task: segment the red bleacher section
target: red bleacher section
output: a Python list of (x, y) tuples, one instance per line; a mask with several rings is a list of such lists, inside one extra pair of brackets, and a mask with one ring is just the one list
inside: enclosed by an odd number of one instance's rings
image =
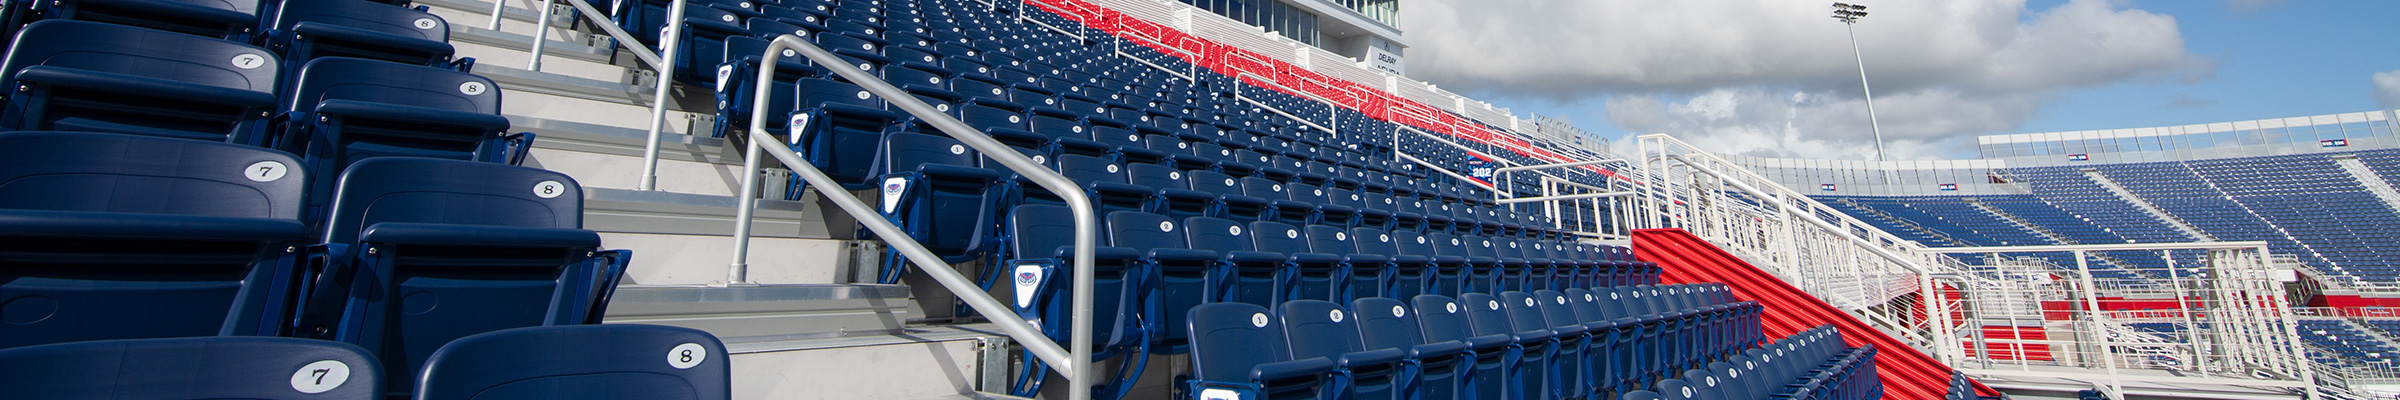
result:
[[(1030, 0), (1026, 3), (1080, 22), (1085, 25), (1185, 60), (1219, 73), (1235, 77), (1244, 83), (1326, 101), (1336, 106), (1358, 111), (1370, 117), (1497, 146), (1533, 158), (1555, 162), (1569, 162), (1577, 160), (1538, 148), (1505, 132), (1492, 129), (1469, 119), (1426, 104), (1398, 97), (1386, 91), (1346, 80), (1324, 76), (1294, 65), (1244, 50), (1186, 34), (1174, 28), (1133, 17), (1096, 5), (1076, 0)], [(1584, 169), (1617, 179), (1627, 179), (1605, 169), (1586, 165)]]
[[(1952, 368), (1817, 298), (1680, 229), (1645, 229), (1634, 231), (1632, 246), (1637, 258), (1657, 264), (1662, 270), (1661, 284), (1719, 282), (1729, 285), (1740, 299), (1759, 302), (1764, 308), (1760, 322), (1767, 336), (1780, 338), (1812, 327), (1829, 324), (1837, 326), (1846, 342), (1852, 346), (1871, 345), (1877, 347), (1876, 368), (1887, 398), (1912, 399), (1942, 399), (1948, 390)], [(1976, 382), (1978, 395), (1997, 396), (2001, 393)]]

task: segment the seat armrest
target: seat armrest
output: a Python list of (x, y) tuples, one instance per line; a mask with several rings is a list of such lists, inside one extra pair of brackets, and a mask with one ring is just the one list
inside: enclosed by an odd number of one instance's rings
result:
[(1337, 364), (1344, 369), (1352, 369), (1364, 366), (1371, 366), (1381, 364), (1390, 364), (1400, 362), (1406, 358), (1406, 353), (1399, 349), (1386, 349), (1369, 350), (1344, 354), (1337, 357)]
[(503, 131), (511, 126), (510, 121), (501, 115), (458, 111), (399, 104), (365, 102), (352, 100), (325, 100), (316, 105), (315, 112), (322, 115), (334, 115), (346, 118), (358, 118), (401, 121), (418, 124), (433, 124), (449, 126), (462, 126), (487, 131)]
[(296, 220), (151, 214), (36, 210), (0, 210), (0, 232), (15, 232), (44, 237), (75, 237), (136, 239), (151, 238), (200, 238), (214, 241), (309, 242), (310, 232)]
[(198, 103), (221, 103), (229, 105), (247, 107), (273, 107), (278, 103), (273, 93), (237, 88), (170, 82), (165, 80), (132, 75), (38, 65), (22, 68), (15, 77), (20, 82), (92, 89), (123, 93), (136, 93), (148, 96), (173, 98)]
[(1214, 251), (1195, 249), (1183, 249), (1159, 248), (1150, 251), (1147, 258), (1151, 260), (1184, 261), (1214, 261), (1219, 259), (1218, 254)]
[(1250, 374), (1252, 382), (1262, 382), (1330, 372), (1336, 367), (1336, 363), (1332, 360), (1322, 357), (1304, 359), (1261, 364), (1253, 367)]
[(1445, 357), (1464, 353), (1468, 350), (1466, 343), (1459, 341), (1445, 341), (1440, 342), (1421, 344), (1408, 348), (1409, 357), (1414, 359), (1423, 360), (1429, 358)]
[(473, 225), (411, 223), (386, 222), (373, 224), (359, 235), (359, 243), (372, 243), (503, 247), (597, 248), (601, 241), (596, 232), (581, 229), (535, 228)]
[(1231, 251), (1223, 254), (1223, 258), (1227, 261), (1238, 263), (1281, 263), (1287, 260), (1285, 256), (1279, 254), (1263, 252), (1249, 251)]

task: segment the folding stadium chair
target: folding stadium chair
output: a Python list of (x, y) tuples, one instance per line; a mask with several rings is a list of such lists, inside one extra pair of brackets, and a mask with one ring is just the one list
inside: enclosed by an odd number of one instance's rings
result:
[(1128, 249), (1142, 255), (1144, 288), (1139, 291), (1149, 298), (1142, 313), (1144, 322), (1154, 334), (1152, 351), (1158, 354), (1182, 354), (1189, 350), (1183, 318), (1191, 308), (1203, 303), (1220, 301), (1212, 296), (1218, 288), (1212, 287), (1225, 272), (1220, 269), (1219, 255), (1215, 252), (1190, 246), (1182, 226), (1164, 216), (1133, 210), (1107, 213), (1109, 241), (1116, 246)]
[(176, 0), (155, 1), (97, 0), (69, 0), (65, 1), (35, 1), (9, 2), (9, 20), (0, 34), (13, 34), (30, 24), (48, 20), (73, 20), (121, 25), (216, 39), (246, 41), (259, 24), (259, 3)]
[[(945, 137), (911, 133), (896, 133), (888, 136), (882, 146), (879, 169), (885, 172), (880, 193), (884, 216), (945, 262), (960, 263), (979, 258), (998, 246), (1000, 241), (991, 234), (997, 232), (1002, 182), (1001, 173), (979, 167), (978, 153), (959, 142)], [(887, 249), (884, 267), (878, 282), (895, 285), (913, 264), (896, 249)], [(919, 266), (929, 268), (948, 266)]]
[(1328, 397), (1336, 362), (1326, 358), (1292, 359), (1281, 324), (1264, 307), (1243, 303), (1209, 303), (1193, 308), (1188, 320), (1192, 334), (1193, 376), (1188, 392), (1205, 399), (1288, 399)]
[(1356, 318), (1362, 349), (1394, 349), (1404, 352), (1404, 364), (1397, 382), (1399, 399), (1450, 399), (1463, 397), (1461, 385), (1474, 359), (1463, 341), (1428, 341), (1420, 328), (1416, 311), (1409, 310), (1401, 301), (1389, 298), (1372, 297), (1353, 300), (1351, 310), (1357, 310)]
[[(445, 69), (352, 58), (320, 58), (300, 70), (290, 101), (276, 118), (272, 147), (302, 155), (310, 168), (326, 177), (339, 176), (346, 166), (373, 157), (419, 157), (519, 164), (530, 150), (531, 134), (504, 135), (511, 123), (500, 114), (501, 97), (495, 82), (480, 76)], [(311, 220), (320, 219), (334, 194), (335, 179), (320, 179), (311, 187)]]
[(1325, 358), (1335, 361), (1337, 398), (1375, 399), (1395, 399), (1400, 393), (1406, 356), (1404, 351), (1392, 348), (1372, 349), (1364, 346), (1358, 329), (1359, 315), (1335, 303), (1317, 300), (1299, 300), (1285, 303), (1276, 310), (1293, 359)]
[(745, 24), (745, 17), (736, 11), (741, 8), (724, 4), (708, 4), (704, 1), (695, 1), (687, 4), (675, 54), (666, 54), (676, 73), (670, 78), (689, 85), (706, 85), (712, 83), (711, 67), (722, 65), (730, 58), (728, 41), (732, 38), (755, 35)]
[(1389, 253), (1368, 253), (1359, 251), (1362, 242), (1379, 238), (1354, 236), (1343, 228), (1325, 225), (1310, 225), (1303, 229), (1309, 240), (1311, 252), (1340, 257), (1339, 274), (1334, 276), (1340, 291), (1334, 292), (1334, 300), (1343, 302), (1364, 297), (1390, 297), (1384, 289), (1391, 285), (1392, 274)]
[(632, 324), (524, 327), (476, 334), (452, 341), (433, 353), (415, 387), (415, 400), (500, 398), (602, 398), (688, 400), (731, 399), (730, 360), (721, 342), (709, 333), (688, 328)]
[(631, 256), (627, 250), (599, 250), (600, 236), (581, 227), (583, 205), (580, 185), (564, 174), (532, 168), (463, 161), (405, 157), (381, 157), (354, 163), (342, 176), (322, 245), (311, 248), (312, 258), (323, 262), (322, 271), (303, 294), (310, 302), (297, 333), (352, 343), (376, 352), (391, 380), (390, 391), (407, 394), (421, 366), (438, 346), (467, 335), (517, 327), (597, 323)]
[[(1580, 356), (1565, 351), (1564, 347), (1575, 343), (1566, 340), (1582, 334), (1580, 325), (1563, 330), (1549, 322), (1539, 307), (1541, 302), (1529, 293), (1512, 291), (1501, 293), (1497, 298), (1502, 307), (1499, 311), (1469, 307), (1469, 317), (1474, 322), (1479, 333), (1496, 333), (1513, 332), (1518, 346), (1523, 350), (1516, 382), (1522, 386), (1523, 399), (1553, 399), (1562, 397), (1562, 389), (1573, 386), (1565, 383), (1564, 372), (1570, 371), (1565, 365), (1571, 356)], [(1462, 301), (1490, 297), (1479, 294), (1462, 295)], [(1507, 327), (1487, 327), (1487, 323), (1507, 323)]]
[[(874, 176), (879, 147), (891, 131), (891, 126), (901, 121), (901, 115), (884, 110), (884, 102), (858, 86), (821, 78), (801, 79), (795, 86), (799, 109), (790, 115), (795, 122), (805, 122), (807, 126), (793, 127), (802, 131), (792, 136), (795, 148), (815, 166), (850, 190), (871, 188), (868, 180)], [(801, 191), (793, 190), (795, 196)]]
[(451, 64), (454, 48), (448, 43), (449, 27), (443, 18), (427, 12), (364, 0), (282, 0), (264, 34), (266, 47), (282, 55), (286, 70), (297, 71), (317, 58), (332, 57), (360, 58), (465, 71), (472, 65), (471, 59), (463, 59), (456, 65)]
[[(1013, 208), (1006, 218), (1010, 258), (999, 264), (1008, 269), (1012, 281), (1016, 312), (1053, 341), (1063, 343), (1071, 340), (1071, 320), (1072, 278), (1074, 214), (1068, 207), (1059, 205), (1021, 205)], [(1092, 357), (1096, 361), (1127, 355), (1144, 354), (1149, 338), (1138, 316), (1143, 306), (1142, 277), (1145, 273), (1140, 254), (1130, 249), (1109, 246), (1103, 234), (1093, 250), (1095, 308), (1092, 312), (1095, 346)], [(1030, 352), (1025, 355), (1032, 365), (1022, 369), (1011, 385), (1011, 395), (1033, 397), (1052, 376)], [(1131, 388), (1122, 382), (1136, 363), (1121, 361), (1112, 387), (1097, 388), (1094, 393), (1120, 393)], [(1111, 228), (1104, 223), (1100, 227), (1104, 231)]]
[(161, 31), (87, 21), (55, 20), (32, 23), (18, 33), (1, 70), (0, 87), (12, 88), (5, 111), (0, 109), (0, 129), (114, 132), (263, 146), (257, 131), (266, 114), (278, 103), (274, 93), (281, 62), (267, 50), (227, 41)]
[(246, 146), (128, 135), (76, 132), (0, 132), (0, 303), (8, 303), (9, 323), (0, 324), (0, 348), (88, 340), (227, 335), (282, 335), (294, 306), (287, 300), (298, 281), (298, 255), (287, 249), (308, 243), (310, 235), (299, 218), (309, 175), (296, 159), (277, 151)]
[(1287, 271), (1277, 283), (1278, 303), (1296, 300), (1342, 300), (1348, 273), (1341, 257), (1333, 254), (1317, 253), (1301, 228), (1270, 221), (1261, 221), (1249, 223), (1254, 249), (1259, 252), (1277, 254), (1284, 257)]
[(1287, 265), (1287, 255), (1256, 251), (1253, 237), (1257, 232), (1242, 224), (1221, 218), (1192, 217), (1184, 220), (1187, 241), (1191, 248), (1219, 251), (1221, 270), (1208, 286), (1214, 288), (1209, 296), (1212, 301), (1248, 303), (1265, 307), (1278, 304), (1282, 299), (1279, 283), (1286, 281), (1291, 272)]
[(1128, 164), (1128, 178), (1131, 184), (1155, 189), (1155, 202), (1149, 210), (1176, 218), (1211, 217), (1218, 216), (1217, 195), (1190, 189), (1192, 184), (1188, 182), (1186, 173), (1167, 166), (1155, 164)]
[(0, 397), (16, 399), (65, 399), (267, 398), (282, 399), (370, 400), (384, 398), (384, 375), (380, 365), (363, 349), (346, 343), (318, 340), (270, 337), (193, 337), (151, 339), (97, 340), (0, 349), (0, 368), (11, 372), (0, 376)]
[[(1410, 300), (1418, 312), (1418, 320), (1426, 342), (1457, 342), (1466, 344), (1468, 357), (1473, 361), (1462, 368), (1464, 378), (1460, 380), (1461, 394), (1470, 395), (1477, 399), (1508, 399), (1513, 375), (1519, 373), (1516, 366), (1520, 350), (1514, 346), (1514, 336), (1506, 334), (1483, 334), (1475, 330), (1469, 314), (1469, 308), (1484, 307), (1488, 304), (1467, 304), (1441, 295), (1421, 295)], [(1498, 307), (1493, 302), (1489, 307)]]

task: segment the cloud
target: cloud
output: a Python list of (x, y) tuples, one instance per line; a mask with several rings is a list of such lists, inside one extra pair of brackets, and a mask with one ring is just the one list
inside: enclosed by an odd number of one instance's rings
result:
[(2400, 70), (2395, 70), (2374, 74), (2372, 78), (2376, 98), (2380, 107), (2386, 109), (2400, 109)]
[[(1769, 0), (1715, 0), (1666, 2), (1534, 0), (1494, 3), (1484, 0), (1425, 0), (1403, 15), (1411, 44), (1408, 63), (1413, 76), (1471, 96), (1562, 103), (1601, 99), (1610, 123), (1629, 131), (1670, 133), (1703, 146), (1749, 147), (1775, 154), (1828, 153), (1827, 158), (1871, 158), (1871, 136), (1849, 38), (1822, 3)], [(2185, 82), (2208, 77), (2214, 65), (2187, 52), (2175, 19), (2102, 0), (2075, 0), (2043, 10), (2029, 10), (2022, 0), (1878, 3), (1856, 29), (1890, 152), (1897, 160), (1947, 157), (1945, 145), (1959, 137), (2005, 131), (2033, 118), (2043, 105), (2067, 90), (2135, 81)]]

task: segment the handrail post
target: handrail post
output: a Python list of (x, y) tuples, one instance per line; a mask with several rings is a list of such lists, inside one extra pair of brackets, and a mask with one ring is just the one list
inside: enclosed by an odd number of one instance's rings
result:
[(506, 0), (494, 0), (490, 20), (487, 26), (488, 30), (498, 31), (501, 27)]
[[(733, 253), (729, 268), (726, 284), (729, 286), (747, 283), (747, 259), (751, 240), (761, 172), (760, 159), (763, 145), (756, 140), (745, 140), (747, 144), (745, 151), (743, 173), (739, 195), (736, 199), (736, 225), (733, 237)], [(795, 133), (800, 128), (794, 127)]]
[[(1072, 182), (958, 120), (944, 114), (889, 83), (794, 35), (781, 35), (772, 41), (763, 54), (757, 85), (762, 88), (771, 86), (783, 50), (792, 50), (856, 84), (967, 145), (1063, 198), (1074, 214), (1073, 296), (1070, 307), (1071, 345), (1063, 349), (1006, 306), (982, 292), (980, 288), (954, 270), (937, 266), (948, 266), (894, 224), (880, 217), (873, 207), (839, 189), (820, 189), (820, 197), (831, 201), (911, 261), (929, 267), (919, 269), (981, 313), (1030, 352), (1069, 379), (1068, 400), (1090, 400), (1091, 392), (1092, 307), (1095, 272), (1092, 266), (1097, 224), (1090, 199)], [(757, 177), (756, 151), (764, 149), (814, 188), (840, 188), (839, 184), (785, 146), (766, 147), (765, 143), (783, 143), (764, 129), (767, 107), (753, 107), (748, 136), (752, 159), (745, 163), (746, 180)], [(754, 104), (768, 104), (770, 91), (761, 89), (754, 93)], [(749, 212), (739, 212), (738, 224), (749, 225)], [(755, 206), (755, 201), (742, 201), (739, 207), (745, 210)], [(747, 263), (737, 259), (736, 266)]]
[[(553, 0), (542, 0), (536, 30), (531, 34), (532, 40), (527, 70), (539, 72), (546, 42), (546, 37), (552, 17), (552, 12), (555, 7)], [(495, 12), (495, 18), (499, 15)]]
[[(666, 20), (666, 30), (660, 39), (661, 51), (654, 69), (658, 71), (652, 105), (652, 111), (645, 144), (642, 172), (637, 186), (638, 190), (649, 191), (656, 190), (657, 166), (662, 132), (675, 70), (674, 61), (678, 54), (683, 26), (682, 17), (685, 12), (687, 0), (672, 0)], [(763, 86), (758, 91), (766, 92)]]

